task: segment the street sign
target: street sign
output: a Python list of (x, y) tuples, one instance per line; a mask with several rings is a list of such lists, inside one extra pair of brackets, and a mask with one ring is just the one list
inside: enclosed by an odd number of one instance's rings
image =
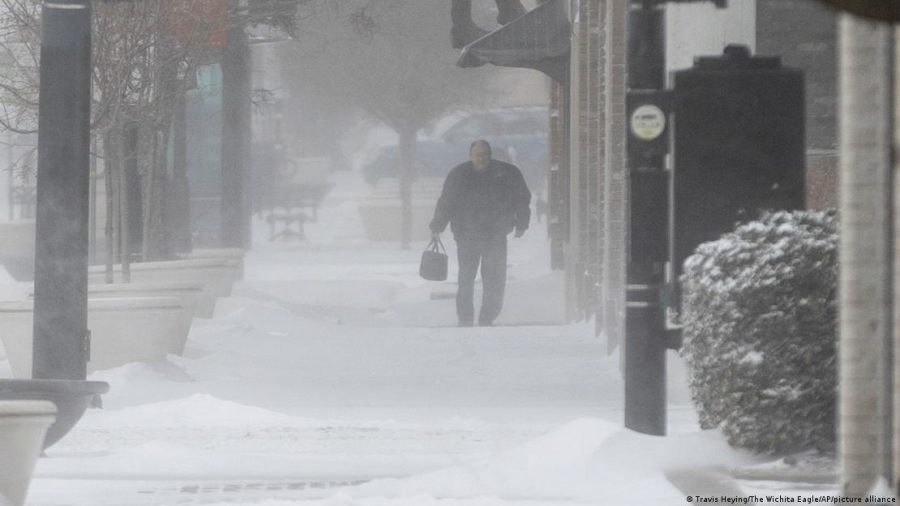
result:
[(821, 2), (832, 7), (866, 17), (895, 23), (900, 21), (900, 0), (818, 0)]
[(649, 141), (658, 138), (664, 132), (666, 123), (665, 112), (654, 104), (645, 104), (638, 107), (632, 114), (629, 122), (631, 131), (633, 135), (642, 140)]
[(668, 134), (669, 126), (667, 118), (667, 112), (670, 108), (668, 95), (664, 91), (656, 90), (637, 90), (631, 89), (628, 93), (626, 100), (626, 110), (628, 121), (627, 151), (633, 167), (648, 166), (647, 164), (660, 164), (659, 160), (668, 153)]

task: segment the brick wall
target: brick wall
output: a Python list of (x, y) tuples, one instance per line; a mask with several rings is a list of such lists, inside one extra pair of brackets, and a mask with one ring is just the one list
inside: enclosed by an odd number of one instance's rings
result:
[(627, 0), (581, 0), (578, 22), (573, 28), (573, 36), (570, 96), (569, 177), (568, 194), (570, 215), (565, 246), (568, 317), (574, 320), (595, 317), (596, 332), (605, 334), (611, 350), (623, 339), (624, 317), (627, 208), (627, 178), (625, 167), (625, 72)]
[(570, 158), (571, 176), (569, 189), (570, 195), (571, 218), (566, 256), (568, 295), (568, 314), (570, 319), (580, 320), (595, 316), (600, 323), (606, 314), (599, 310), (601, 306), (606, 247), (605, 209), (606, 191), (607, 112), (606, 77), (607, 62), (606, 33), (607, 0), (581, 0), (577, 24), (573, 27), (570, 139)]
[(550, 93), (549, 143), (550, 169), (548, 177), (548, 221), (551, 255), (551, 269), (559, 270), (565, 268), (564, 255), (565, 244), (568, 227), (568, 181), (569, 167), (568, 163), (567, 114), (566, 100), (567, 90), (556, 81), (552, 81)]
[(757, 0), (757, 55), (781, 55), (783, 64), (804, 70), (806, 79), (807, 133), (807, 145), (809, 149), (832, 150), (837, 146), (837, 74), (836, 19), (834, 12), (811, 0)]
[(806, 133), (808, 154), (807, 169), (807, 203), (810, 208), (833, 207), (837, 205), (836, 195), (837, 181), (837, 16), (833, 11), (812, 0), (757, 0), (757, 54), (782, 56), (783, 65), (803, 69), (806, 80), (806, 108), (807, 116)]
[(603, 204), (604, 240), (606, 249), (603, 261), (603, 295), (599, 301), (598, 311), (605, 313), (602, 323), (610, 353), (624, 338), (627, 231), (627, 175), (625, 165), (626, 117), (625, 103), (626, 85), (626, 50), (627, 0), (607, 0), (604, 24), (606, 28), (606, 46), (607, 55), (604, 72), (607, 99), (605, 120), (607, 131), (603, 174), (605, 199)]

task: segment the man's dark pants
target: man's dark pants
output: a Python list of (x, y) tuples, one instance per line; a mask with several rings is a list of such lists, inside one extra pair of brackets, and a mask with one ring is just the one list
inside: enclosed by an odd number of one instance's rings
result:
[(458, 320), (461, 325), (471, 325), (474, 319), (474, 283), (480, 262), (483, 288), (482, 305), (478, 321), (480, 325), (490, 325), (502, 310), (506, 279), (507, 239), (505, 235), (488, 238), (457, 238), (457, 247), (459, 271), (458, 278), (458, 289), (456, 300)]

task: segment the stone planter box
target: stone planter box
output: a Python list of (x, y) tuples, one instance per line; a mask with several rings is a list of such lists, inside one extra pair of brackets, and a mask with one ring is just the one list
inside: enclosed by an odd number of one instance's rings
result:
[[(131, 274), (131, 282), (138, 283), (169, 282), (189, 282), (203, 285), (203, 290), (195, 314), (200, 317), (208, 318), (213, 315), (216, 297), (229, 297), (233, 285), (240, 275), (240, 262), (232, 258), (193, 258), (187, 259), (134, 263), (130, 264)], [(89, 284), (105, 284), (105, 266), (96, 265), (89, 268)], [(121, 264), (115, 264), (113, 273), (114, 281), (121, 281)]]
[[(181, 299), (174, 297), (134, 297), (130, 298), (97, 298), (88, 300), (88, 326), (91, 331), (91, 356), (88, 365), (88, 372), (116, 367), (133, 362), (152, 362), (165, 360), (168, 353), (179, 354), (183, 352), (190, 326), (185, 324)], [(0, 336), (15, 378), (31, 378), (33, 338), (33, 300), (0, 302)]]
[(20, 221), (0, 222), (0, 262), (6, 269), (12, 277), (19, 281), (29, 281), (34, 279), (35, 233), (35, 220), (22, 220)]
[(182, 259), (224, 259), (237, 261), (239, 272), (237, 279), (242, 281), (244, 270), (244, 262), (245, 250), (238, 248), (197, 248), (190, 252), (180, 255)]
[[(400, 241), (402, 210), (400, 200), (385, 198), (369, 198), (359, 204), (359, 211), (366, 236), (370, 241)], [(416, 241), (422, 241), (430, 238), (430, 231), (428, 227), (433, 216), (436, 200), (412, 200), (412, 219), (411, 240)]]
[(88, 285), (88, 299), (106, 298), (153, 297), (177, 297), (181, 300), (184, 311), (185, 324), (189, 327), (194, 316), (206, 318), (210, 317), (215, 304), (208, 304), (208, 300), (203, 300), (204, 285), (196, 282), (159, 282), (157, 283), (132, 283), (92, 284)]
[(99, 405), (99, 396), (109, 390), (109, 383), (99, 381), (44, 379), (0, 379), (0, 401), (15, 400), (40, 400), (52, 402), (56, 407), (57, 416), (55, 420), (46, 431), (46, 436), (43, 440), (43, 448), (48, 448), (68, 433), (73, 426), (78, 422), (88, 407), (92, 405)]
[[(374, 241), (400, 241), (402, 211), (402, 203), (399, 191), (399, 181), (395, 178), (380, 178), (374, 190), (359, 204), (359, 211), (367, 238)], [(415, 241), (430, 239), (429, 225), (434, 213), (436, 203), (441, 193), (443, 178), (422, 177), (411, 184), (411, 197), (412, 219), (411, 239)]]
[(54, 420), (57, 412), (56, 407), (52, 402), (37, 400), (0, 400), (0, 464), (0, 504), (9, 504), (13, 506), (23, 506), (28, 488), (37, 458), (41, 452), (47, 430)]

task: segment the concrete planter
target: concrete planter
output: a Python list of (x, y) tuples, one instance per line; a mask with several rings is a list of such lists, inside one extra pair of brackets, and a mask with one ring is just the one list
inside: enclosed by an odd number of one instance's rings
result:
[(184, 259), (224, 259), (236, 261), (238, 263), (239, 273), (237, 279), (242, 281), (244, 270), (244, 262), (245, 250), (238, 248), (197, 248), (190, 252), (180, 256)]
[(0, 222), (0, 262), (7, 270), (12, 277), (20, 281), (34, 280), (35, 232), (35, 220), (22, 220), (20, 221)]
[[(374, 190), (359, 204), (359, 211), (367, 238), (376, 241), (399, 241), (401, 232), (402, 206), (399, 190), (399, 181), (395, 178), (380, 178)], [(411, 239), (415, 241), (425, 240), (430, 237), (429, 225), (433, 215), (436, 203), (441, 193), (443, 178), (422, 177), (412, 183), (410, 192), (411, 198), (412, 222)]]
[(28, 486), (48, 428), (54, 421), (57, 410), (52, 402), (37, 400), (1, 400), (0, 405), (0, 504), (4, 504), (4, 499), (13, 506), (24, 506)]
[[(183, 317), (184, 308), (180, 299), (175, 297), (135, 297), (131, 298), (97, 298), (88, 300), (88, 325), (91, 332), (91, 357), (87, 367), (89, 372), (116, 367), (133, 362), (152, 362), (165, 360), (168, 353), (181, 354), (190, 328)], [(33, 300), (0, 302), (0, 338), (7, 354), (14, 378), (31, 378), (33, 335)]]
[(55, 404), (57, 413), (56, 419), (49, 428), (43, 441), (43, 448), (48, 448), (64, 436), (78, 421), (89, 406), (99, 404), (99, 396), (109, 390), (109, 384), (101, 381), (44, 379), (37, 380), (28, 379), (0, 379), (0, 401), (11, 400), (40, 400), (49, 401)]
[[(359, 211), (366, 236), (369, 240), (378, 241), (399, 241), (401, 232), (402, 205), (399, 200), (384, 198), (370, 198), (359, 204)], [(427, 240), (430, 236), (430, 231), (428, 227), (433, 216), (436, 198), (432, 200), (426, 200), (416, 199), (412, 201), (412, 218), (411, 239), (415, 241)]]
[[(139, 283), (168, 282), (188, 282), (202, 284), (203, 289), (195, 315), (206, 318), (211, 317), (214, 311), (216, 297), (229, 297), (233, 285), (240, 275), (240, 262), (232, 258), (192, 258), (186, 259), (135, 263), (130, 265), (132, 282)], [(89, 268), (89, 284), (105, 284), (105, 266), (96, 265)], [(114, 280), (121, 281), (121, 265), (117, 264), (114, 268)]]
[(194, 316), (208, 318), (214, 305), (201, 306), (201, 303), (207, 303), (203, 299), (204, 285), (199, 283), (185, 282), (160, 282), (158, 283), (125, 283), (103, 284), (89, 284), (88, 289), (88, 298), (120, 298), (143, 297), (176, 297), (181, 299), (184, 312), (185, 325), (190, 326)]

